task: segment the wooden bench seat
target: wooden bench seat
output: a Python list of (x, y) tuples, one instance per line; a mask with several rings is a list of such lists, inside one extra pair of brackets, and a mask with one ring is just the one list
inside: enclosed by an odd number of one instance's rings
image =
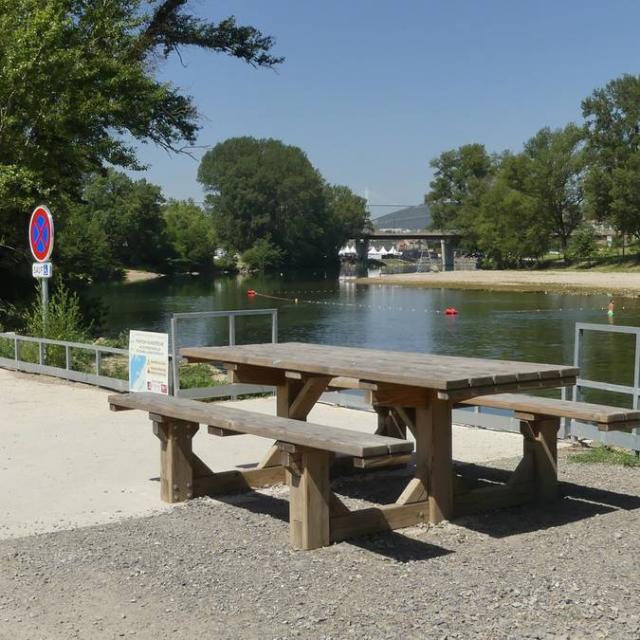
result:
[(544, 416), (559, 418), (570, 418), (595, 424), (602, 431), (629, 431), (634, 428), (640, 427), (640, 411), (614, 407), (597, 404), (541, 397), (530, 396), (525, 394), (505, 393), (487, 396), (479, 396), (462, 401), (461, 404), (512, 410), (522, 419)]
[[(374, 467), (383, 463), (386, 456), (410, 455), (414, 443), (396, 438), (321, 425), (198, 401), (149, 393), (130, 393), (108, 396), (111, 411), (142, 410), (148, 412), (153, 424), (154, 434), (161, 440), (161, 498), (168, 502), (178, 502), (194, 497), (224, 493), (287, 482), (290, 488), (290, 539), (294, 548), (309, 549), (328, 545), (331, 541), (373, 529), (396, 528), (410, 515), (414, 520), (418, 511), (429, 513), (426, 504), (392, 505), (378, 509), (351, 512), (330, 490), (329, 474), (332, 458), (335, 454), (353, 456), (357, 466), (366, 467), (365, 461), (370, 461)], [(209, 432), (215, 435), (250, 434), (274, 440), (278, 455), (269, 454), (267, 464), (252, 469), (214, 472), (193, 452), (192, 439), (202, 424), (209, 426)]]

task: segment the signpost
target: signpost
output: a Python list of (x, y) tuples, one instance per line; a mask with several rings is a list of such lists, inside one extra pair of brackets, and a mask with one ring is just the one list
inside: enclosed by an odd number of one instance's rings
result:
[(33, 256), (37, 262), (32, 265), (32, 277), (40, 279), (41, 284), (43, 327), (46, 327), (48, 299), (48, 280), (52, 274), (52, 264), (48, 261), (52, 253), (54, 242), (54, 227), (52, 215), (46, 206), (40, 205), (34, 209), (30, 218), (28, 234), (30, 248)]
[(129, 344), (129, 390), (135, 392), (147, 391), (169, 395), (169, 367), (168, 344), (168, 334), (142, 331), (130, 331)]

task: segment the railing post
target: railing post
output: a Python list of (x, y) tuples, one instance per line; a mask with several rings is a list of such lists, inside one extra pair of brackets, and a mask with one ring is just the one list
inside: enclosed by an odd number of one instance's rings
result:
[[(65, 345), (65, 370), (68, 372), (71, 368), (71, 360), (70, 347), (67, 345)], [(69, 375), (67, 372), (67, 379), (69, 379)]]
[(19, 340), (17, 334), (14, 339), (15, 344), (14, 347), (14, 352), (15, 370), (18, 371), (19, 369)]
[(44, 362), (45, 358), (44, 353), (44, 345), (40, 340), (38, 343), (39, 365), (42, 366)]
[[(577, 325), (575, 329), (574, 348), (574, 367), (581, 368), (582, 352), (582, 346), (583, 330)], [(574, 402), (580, 400), (580, 390), (577, 384), (572, 388), (572, 399)]]
[(275, 308), (272, 312), (272, 343), (278, 343), (278, 313)]
[(177, 318), (173, 315), (170, 322), (171, 338), (171, 360), (172, 382), (172, 394), (178, 397), (180, 388), (179, 377), (179, 367), (177, 351)]
[(633, 398), (633, 409), (639, 409), (640, 385), (640, 332), (636, 332), (635, 339), (634, 367)]
[(235, 327), (235, 314), (230, 314), (228, 318), (228, 325), (229, 331), (228, 342), (229, 346), (233, 346), (236, 344)]
[(100, 376), (101, 358), (101, 353), (99, 349), (95, 349), (95, 370), (96, 376)]

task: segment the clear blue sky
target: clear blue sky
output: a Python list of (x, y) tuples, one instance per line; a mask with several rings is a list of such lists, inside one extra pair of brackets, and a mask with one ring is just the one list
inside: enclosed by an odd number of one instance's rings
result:
[[(302, 148), (328, 181), (347, 185), (362, 196), (367, 188), (372, 204), (415, 204), (422, 202), (431, 174), (428, 162), (442, 151), (469, 142), (483, 142), (490, 151), (516, 150), (542, 126), (559, 127), (570, 121), (581, 121), (580, 102), (596, 88), (624, 73), (640, 73), (640, 3), (632, 0), (557, 0), (553, 1), (483, 0), (321, 0), (244, 0), (239, 2), (194, 0), (191, 5), (198, 15), (219, 19), (235, 13), (239, 23), (251, 24), (276, 38), (274, 53), (287, 58), (277, 71), (253, 68), (236, 59), (187, 49), (183, 53), (184, 68), (175, 57), (159, 70), (160, 77), (177, 85), (194, 98), (203, 119), (198, 145), (213, 145), (231, 136), (273, 137)], [(150, 166), (144, 177), (162, 186), (168, 197), (203, 199), (202, 191), (196, 180), (198, 162), (186, 157), (169, 156), (163, 151), (148, 145), (140, 147), (140, 158)], [(391, 209), (372, 208), (374, 218)], [(205, 151), (195, 149), (198, 159)]]

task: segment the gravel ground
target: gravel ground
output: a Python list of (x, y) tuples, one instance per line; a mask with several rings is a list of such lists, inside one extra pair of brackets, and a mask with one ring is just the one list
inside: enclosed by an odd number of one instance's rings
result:
[[(560, 459), (563, 499), (546, 510), (533, 507), (510, 509), (438, 525), (363, 537), (311, 552), (293, 552), (288, 548), (286, 489), (228, 497), (224, 503), (203, 498), (148, 518), (0, 541), (0, 639), (145, 638), (275, 639), (500, 638), (640, 638), (640, 469), (571, 464)], [(403, 479), (390, 472), (382, 483), (379, 474), (341, 479), (334, 487), (350, 504), (359, 503), (373, 485), (392, 493)], [(510, 469), (514, 461), (502, 461), (497, 466)]]

